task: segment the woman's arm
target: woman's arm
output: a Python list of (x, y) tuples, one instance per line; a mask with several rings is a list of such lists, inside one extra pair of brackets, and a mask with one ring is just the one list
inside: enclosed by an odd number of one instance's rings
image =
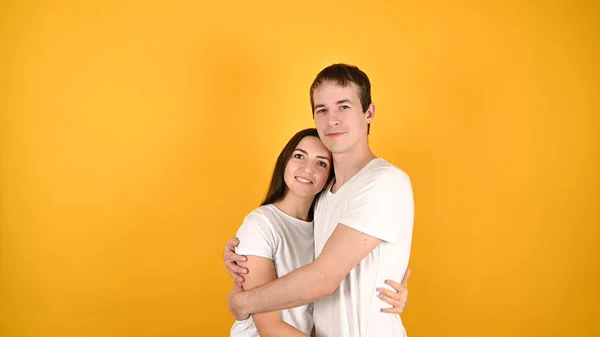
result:
[[(243, 290), (249, 290), (277, 279), (273, 261), (266, 258), (255, 256), (247, 256), (247, 262), (238, 262), (239, 266), (247, 269), (249, 273), (245, 275), (245, 281), (243, 284)], [(252, 315), (255, 324), (261, 337), (281, 336), (304, 337), (308, 336), (292, 326), (286, 323), (282, 320), (280, 311), (260, 313)]]

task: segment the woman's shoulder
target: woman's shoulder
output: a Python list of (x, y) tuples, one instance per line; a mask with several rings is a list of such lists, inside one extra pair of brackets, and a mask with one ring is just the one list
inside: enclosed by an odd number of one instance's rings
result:
[(275, 251), (277, 251), (281, 237), (279, 229), (277, 227), (277, 222), (268, 208), (262, 206), (250, 212), (245, 218), (237, 232), (236, 237), (240, 240), (240, 244), (236, 252), (239, 251), (239, 254), (254, 255), (272, 258)]
[(272, 205), (263, 205), (251, 211), (245, 218), (243, 222), (256, 223), (260, 223), (266, 225), (272, 226), (277, 223), (276, 215), (272, 209)]

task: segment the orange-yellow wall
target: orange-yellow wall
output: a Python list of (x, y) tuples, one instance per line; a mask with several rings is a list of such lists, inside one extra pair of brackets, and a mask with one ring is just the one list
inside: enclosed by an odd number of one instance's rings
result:
[(0, 185), (0, 336), (7, 337), (227, 336), (231, 321), (224, 301), (231, 283), (221, 261), (221, 250), (247, 212), (257, 206), (265, 192), (277, 153), (296, 130), (312, 126), (307, 89), (318, 70), (336, 61), (357, 64), (371, 76), (377, 112), (370, 140), (375, 152), (402, 167), (413, 178), (416, 206), (410, 302), (403, 317), (410, 337), (480, 336), (600, 336), (600, 196), (599, 161), (600, 14), (597, 2), (510, 3), (401, 3), (382, 1), (327, 2), (235, 1), (63, 1), (12, 1), (1, 4), (0, 101), (1, 162)]

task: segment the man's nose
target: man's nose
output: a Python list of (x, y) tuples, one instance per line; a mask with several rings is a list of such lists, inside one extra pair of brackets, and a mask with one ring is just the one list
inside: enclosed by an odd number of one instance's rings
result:
[(329, 113), (331, 114), (328, 114), (328, 118), (327, 122), (328, 126), (338, 126), (340, 123), (340, 121), (337, 115), (338, 114), (333, 113)]

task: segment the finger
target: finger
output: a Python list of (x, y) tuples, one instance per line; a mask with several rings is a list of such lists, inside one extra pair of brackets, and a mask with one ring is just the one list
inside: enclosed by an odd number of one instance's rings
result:
[(247, 260), (246, 256), (242, 255), (239, 255), (234, 252), (230, 251), (225, 251), (224, 254), (224, 261), (226, 261), (226, 263), (233, 262), (246, 262)]
[(235, 238), (230, 238), (232, 239), (229, 239), (226, 245), (227, 248), (231, 250), (232, 250), (239, 245), (239, 239)]
[(232, 273), (230, 271), (230, 274), (236, 283), (240, 284), (242, 287), (245, 280), (245, 278), (238, 274)]
[(380, 309), (381, 312), (386, 313), (396, 314), (400, 314), (404, 311), (404, 307), (396, 306), (395, 306), (391, 308), (384, 308)]
[(393, 280), (386, 280), (385, 283), (393, 288), (396, 292), (404, 291), (406, 288), (402, 286), (403, 285)]
[(380, 299), (393, 306), (396, 306), (401, 304), (401, 302), (395, 298), (387, 295), (383, 293), (380, 293), (378, 296)]
[(247, 268), (242, 267), (238, 265), (234, 262), (227, 262), (226, 265), (227, 270), (231, 273), (240, 274), (247, 274), (248, 272)]
[(237, 255), (235, 252), (235, 246), (236, 248), (239, 244), (239, 240), (236, 238), (232, 238), (227, 242), (225, 247), (223, 251), (223, 259), (226, 261), (240, 261), (244, 262), (246, 261), (246, 257), (241, 255)]
[(411, 269), (409, 268), (407, 268), (406, 272), (401, 282), (402, 286), (407, 287), (408, 285), (408, 279), (411, 273)]
[(224, 261), (229, 262), (229, 261), (238, 262), (244, 262), (248, 259), (245, 256), (236, 254), (234, 249), (232, 248), (231, 250), (228, 246), (224, 249), (223, 253), (223, 257)]
[(381, 294), (383, 294), (389, 297), (391, 297), (398, 300), (402, 298), (402, 295), (399, 293), (395, 291), (383, 288), (379, 288), (378, 291)]
[(226, 243), (226, 244), (223, 250), (223, 255), (225, 256), (227, 253), (228, 252), (234, 251), (232, 244), (234, 243), (233, 239), (229, 239)]

